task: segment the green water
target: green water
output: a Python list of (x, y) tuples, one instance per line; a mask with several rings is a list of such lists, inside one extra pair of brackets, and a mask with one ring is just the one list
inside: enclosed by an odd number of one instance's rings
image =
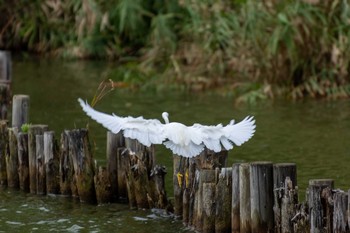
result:
[[(330, 101), (316, 101), (312, 100), (295, 102), (281, 101), (269, 101), (251, 105), (235, 106), (233, 98), (207, 94), (187, 94), (172, 92), (137, 92), (118, 90), (109, 95), (96, 106), (98, 110), (125, 116), (137, 116), (142, 115), (146, 118), (160, 118), (162, 111), (169, 111), (170, 120), (192, 124), (196, 122), (206, 124), (228, 123), (230, 119), (240, 120), (249, 115), (255, 116), (257, 127), (256, 135), (247, 143), (229, 152), (229, 167), (233, 162), (252, 161), (296, 162), (298, 170), (298, 186), (303, 194), (310, 178), (334, 178), (336, 187), (346, 190), (350, 187), (349, 181), (350, 173), (349, 165), (350, 149), (350, 100)], [(95, 158), (99, 164), (104, 164), (106, 131), (99, 125), (85, 117), (76, 100), (79, 97), (90, 100), (104, 75), (112, 65), (105, 62), (90, 62), (86, 61), (68, 62), (31, 59), (24, 60), (16, 58), (13, 64), (13, 94), (30, 94), (30, 123), (47, 124), (59, 136), (62, 130), (83, 127), (88, 123), (90, 128), (90, 138), (95, 146)], [(84, 205), (63, 197), (40, 197), (7, 190), (0, 192), (0, 231), (42, 232), (50, 230), (58, 232), (66, 231), (77, 232), (187, 232), (180, 222), (146, 210), (130, 211), (127, 205), (115, 204), (100, 206)], [(171, 182), (172, 166), (171, 153), (162, 146), (157, 146), (156, 162), (166, 165), (168, 169), (167, 182), (168, 195), (172, 197)]]

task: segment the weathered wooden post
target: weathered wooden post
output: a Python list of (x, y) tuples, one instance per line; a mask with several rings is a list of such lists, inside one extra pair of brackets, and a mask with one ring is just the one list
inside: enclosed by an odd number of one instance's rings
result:
[(37, 189), (36, 193), (40, 195), (45, 195), (46, 193), (46, 180), (44, 154), (44, 136), (42, 135), (36, 135), (36, 180), (37, 184), (36, 185)]
[(244, 163), (239, 165), (239, 199), (240, 207), (239, 205), (240, 213), (240, 232), (243, 233), (250, 233), (252, 232), (251, 225), (252, 224), (251, 219), (251, 203), (250, 199), (251, 195), (250, 190), (250, 167), (248, 163)]
[(0, 187), (6, 187), (7, 185), (7, 179), (6, 162), (6, 158), (8, 143), (8, 134), (7, 121), (5, 120), (1, 120), (0, 123)]
[(18, 164), (18, 141), (17, 143), (18, 128), (14, 127), (16, 128), (10, 128), (8, 129), (9, 135), (9, 149), (6, 158), (6, 165), (7, 175), (8, 187), (16, 189), (20, 188), (19, 187), (19, 183)]
[(186, 183), (186, 186), (188, 186), (189, 192), (189, 207), (188, 220), (188, 224), (189, 226), (193, 226), (194, 224), (194, 220), (196, 216), (195, 213), (196, 215), (194, 208), (196, 200), (195, 200), (197, 189), (198, 191), (198, 180), (199, 182), (198, 176), (196, 160), (196, 158), (190, 158), (189, 161), (188, 174), (188, 178), (186, 182), (188, 181), (188, 183)]
[(29, 167), (28, 148), (28, 135), (27, 133), (19, 132), (18, 135), (18, 161), (19, 169), (18, 167), (19, 177), (19, 181), (20, 189), (26, 192), (30, 192), (29, 185)]
[(72, 158), (74, 170), (74, 176), (76, 180), (76, 185), (79, 197), (81, 202), (92, 203), (96, 203), (96, 196), (94, 182), (94, 174), (95, 176), (94, 167), (94, 162), (92, 156), (88, 135), (87, 129), (75, 129), (70, 131), (66, 131), (68, 136), (69, 146), (69, 154)]
[(274, 232), (274, 223), (273, 204), (274, 200), (273, 193), (273, 164), (270, 162), (255, 162), (250, 164), (250, 184), (251, 206), (251, 218), (252, 232), (256, 233), (269, 232)]
[(239, 179), (240, 181), (239, 174), (239, 170), (240, 164), (236, 163), (232, 165), (232, 197), (231, 216), (231, 232), (234, 233), (240, 233), (240, 190), (239, 186), (240, 184)]
[(69, 155), (69, 143), (67, 130), (61, 134), (60, 144), (61, 146), (59, 158), (59, 174), (60, 190), (60, 194), (68, 196), (72, 195), (77, 197), (78, 195), (75, 183), (74, 182), (74, 173), (72, 157), (70, 156)]
[(278, 163), (273, 165), (273, 182), (274, 202), (274, 206), (273, 208), (274, 212), (275, 232), (278, 233), (282, 232), (282, 220), (285, 220), (285, 218), (282, 218), (282, 212), (281, 214), (282, 206), (282, 200), (288, 190), (285, 189), (285, 181), (287, 177), (289, 177), (294, 187), (291, 187), (293, 190), (297, 184), (297, 180), (296, 165), (295, 163)]
[(168, 201), (165, 188), (165, 180), (166, 168), (163, 166), (159, 165), (155, 165), (151, 172), (150, 176), (151, 178), (150, 182), (151, 184), (152, 190), (154, 190), (153, 197), (154, 207), (156, 208), (165, 209), (169, 207), (168, 205)]
[(11, 92), (10, 88), (11, 84), (12, 74), (11, 53), (8, 51), (0, 51), (0, 115), (1, 119), (7, 119), (8, 105), (9, 107)]
[(347, 214), (348, 208), (348, 193), (343, 191), (338, 191), (334, 193), (333, 197), (334, 203), (333, 224), (333, 232), (336, 233), (345, 233), (350, 231), (350, 229), (347, 221), (347, 217), (348, 213)]
[(184, 172), (183, 183), (184, 181), (183, 188), (183, 194), (182, 201), (183, 199), (182, 212), (182, 220), (184, 225), (188, 225), (189, 219), (190, 198), (190, 192), (189, 169), (189, 158), (184, 158), (184, 163), (185, 161), (184, 168)]
[(0, 50), (0, 78), (1, 82), (6, 83), (10, 83), (12, 78), (11, 79), (12, 74), (11, 53), (8, 51)]
[(231, 232), (231, 219), (232, 197), (232, 166), (227, 168), (216, 168), (217, 184), (216, 182), (215, 201), (216, 207), (215, 220), (215, 232), (218, 233)]
[(207, 233), (211, 232), (215, 232), (215, 205), (216, 177), (215, 170), (208, 170), (204, 169), (200, 171), (200, 186), (202, 190), (201, 191), (201, 198), (199, 204), (200, 211), (202, 211), (202, 219), (201, 224), (202, 222), (201, 232)]
[(127, 200), (128, 196), (127, 182), (127, 178), (126, 174), (129, 168), (130, 164), (130, 159), (128, 151), (125, 147), (121, 147), (117, 149), (117, 175), (118, 195), (120, 200)]
[(44, 132), (44, 150), (46, 179), (46, 190), (48, 194), (58, 194), (60, 190), (59, 179), (59, 161), (58, 146), (55, 139), (53, 131), (46, 131), (48, 132)]
[(21, 126), (26, 123), (28, 123), (29, 109), (29, 103), (30, 97), (27, 95), (15, 95), (13, 96), (12, 111), (12, 127), (16, 127), (21, 130)]
[[(292, 220), (296, 215), (296, 207), (298, 203), (298, 199), (297, 186), (295, 186), (290, 178), (291, 177), (287, 177), (286, 176), (283, 196), (281, 200), (281, 219), (280, 224), (281, 228), (280, 229), (282, 233), (292, 233), (295, 231), (294, 226), (294, 222), (293, 224)], [(275, 220), (276, 222), (276, 217)]]
[(47, 125), (30, 125), (28, 129), (28, 148), (29, 166), (30, 186), (30, 192), (34, 194), (37, 192), (37, 166), (36, 147), (36, 135), (42, 135), (45, 131), (49, 130)]
[(186, 158), (182, 156), (176, 155), (174, 153), (173, 158), (173, 178), (174, 198), (174, 215), (179, 218), (182, 218), (183, 210), (183, 196), (185, 172)]
[(118, 190), (118, 174), (117, 167), (118, 167), (117, 163), (118, 159), (117, 158), (118, 148), (123, 147), (124, 143), (120, 143), (120, 141), (124, 139), (121, 133), (117, 134), (111, 133), (113, 132), (108, 131), (107, 134), (107, 145), (106, 149), (107, 161), (107, 171), (111, 185), (112, 201), (117, 201), (119, 197)]
[(331, 212), (330, 207), (328, 203), (328, 197), (325, 197), (325, 194), (330, 192), (327, 190), (332, 190), (334, 186), (334, 181), (331, 179), (316, 179), (312, 180), (309, 180), (308, 195), (309, 212), (310, 218), (310, 233), (320, 233), (325, 231), (323, 230), (329, 230), (326, 232), (330, 232), (332, 224), (333, 216), (329, 216)]
[(112, 188), (110, 180), (109, 174), (106, 167), (99, 166), (95, 175), (94, 180), (95, 184), (96, 194), (97, 203), (101, 204), (104, 203), (110, 203), (112, 200)]

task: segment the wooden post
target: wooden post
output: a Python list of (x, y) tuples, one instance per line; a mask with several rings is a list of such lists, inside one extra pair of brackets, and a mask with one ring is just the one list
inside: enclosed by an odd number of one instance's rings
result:
[(195, 158), (191, 158), (189, 159), (188, 178), (186, 182), (186, 188), (188, 185), (189, 193), (189, 201), (188, 226), (193, 226), (194, 224), (194, 220), (196, 216), (195, 213), (196, 212), (194, 208), (196, 200), (195, 201), (196, 193), (198, 190), (198, 181), (199, 181), (197, 173), (196, 162), (195, 163), (196, 159)]
[(231, 225), (232, 233), (240, 233), (240, 185), (239, 170), (240, 164), (236, 163), (232, 165), (232, 200), (231, 219)]
[(112, 200), (112, 188), (108, 173), (106, 167), (99, 166), (99, 167), (96, 174), (95, 175), (94, 180), (95, 184), (96, 194), (97, 203), (101, 204), (104, 203), (110, 203)]
[(44, 158), (45, 163), (46, 179), (46, 189), (48, 194), (58, 194), (60, 189), (59, 180), (59, 161), (58, 146), (54, 137), (54, 132), (52, 131), (46, 131), (48, 132), (44, 132), (44, 152), (45, 160)]
[(184, 225), (188, 225), (189, 219), (190, 198), (190, 192), (189, 169), (189, 158), (183, 158), (185, 165), (184, 163), (184, 168), (183, 183), (184, 181), (183, 188), (183, 194), (182, 201), (183, 199), (182, 211), (183, 209), (182, 216), (182, 221)]
[(46, 130), (47, 132), (48, 126), (46, 125), (30, 125), (28, 131), (28, 148), (29, 166), (30, 186), (30, 192), (34, 194), (37, 192), (37, 166), (36, 147), (36, 135), (42, 135)]
[(61, 135), (60, 143), (61, 147), (59, 158), (59, 171), (60, 189), (60, 193), (63, 195), (69, 196), (73, 195), (74, 196), (78, 196), (76, 187), (73, 183), (74, 177), (73, 179), (74, 173), (72, 158), (69, 154), (69, 143), (68, 136), (67, 132), (63, 132)]
[[(334, 181), (330, 179), (319, 179), (315, 180), (309, 180), (308, 195), (309, 212), (310, 218), (310, 233), (319, 233), (324, 232), (325, 228), (329, 228), (330, 223), (334, 217), (328, 216), (327, 212), (331, 212), (328, 210), (327, 203), (328, 201), (323, 198), (323, 194), (324, 190), (329, 189), (333, 189)], [(328, 232), (330, 232), (330, 228), (329, 230)]]
[(201, 197), (199, 207), (202, 212), (201, 231), (202, 232), (206, 233), (207, 232), (215, 232), (215, 195), (216, 183), (215, 185), (216, 178), (216, 174), (215, 170), (201, 170), (200, 173), (200, 177)]
[(44, 153), (44, 139), (43, 135), (36, 135), (36, 175), (37, 175), (36, 179), (37, 183), (36, 188), (37, 186), (37, 191), (36, 193), (40, 195), (45, 195), (46, 193), (46, 180), (45, 163), (44, 158), (45, 160)]
[(333, 225), (333, 232), (336, 233), (345, 233), (350, 231), (349, 226), (347, 223), (347, 217), (348, 197), (348, 193), (343, 191), (336, 191), (333, 196), (334, 204)]
[(296, 215), (297, 213), (296, 207), (298, 203), (298, 195), (296, 187), (293, 183), (291, 179), (287, 176), (285, 180), (285, 183), (283, 196), (281, 200), (281, 219), (280, 224), (282, 233), (292, 233), (294, 232), (294, 228), (292, 220)]
[(16, 128), (10, 128), (8, 129), (9, 135), (9, 149), (6, 158), (6, 165), (7, 175), (8, 187), (16, 189), (20, 188), (19, 187), (19, 183), (18, 164), (18, 144), (17, 140), (18, 128), (14, 127)]
[(240, 218), (240, 232), (243, 233), (251, 233), (251, 203), (250, 199), (251, 195), (250, 190), (250, 168), (248, 163), (244, 163), (239, 165), (239, 188)]
[(117, 167), (118, 167), (117, 163), (118, 159), (117, 158), (118, 148), (122, 147), (119, 142), (121, 137), (122, 137), (122, 134), (115, 134), (109, 131), (107, 133), (107, 153), (106, 151), (107, 159), (107, 171), (111, 185), (111, 189), (112, 197), (113, 201), (117, 201), (119, 197), (118, 190), (118, 174)]
[(17, 127), (19, 130), (20, 131), (22, 125), (26, 123), (28, 123), (29, 115), (29, 103), (30, 97), (27, 95), (15, 95), (13, 96), (12, 111), (12, 127)]
[(8, 51), (0, 50), (0, 81), (3, 83), (9, 83), (11, 82), (12, 70), (11, 53)]
[(281, 233), (282, 231), (282, 220), (281, 216), (282, 202), (282, 198), (284, 197), (285, 193), (288, 190), (285, 190), (285, 181), (287, 177), (289, 177), (293, 185), (292, 190), (297, 184), (296, 164), (294, 163), (279, 163), (273, 165), (273, 182), (274, 202), (274, 206), (273, 208), (274, 212), (275, 232), (277, 233)]
[(252, 232), (256, 233), (269, 232), (274, 232), (274, 221), (273, 205), (274, 201), (273, 194), (273, 164), (270, 162), (255, 162), (250, 164), (250, 184), (251, 206), (251, 214)]
[(0, 123), (0, 187), (6, 187), (7, 185), (7, 179), (6, 162), (6, 158), (8, 143), (8, 134), (7, 121), (3, 120), (1, 120)]
[(179, 218), (182, 218), (183, 210), (183, 198), (184, 182), (185, 172), (186, 158), (178, 155), (173, 154), (173, 178), (174, 198), (174, 215)]
[(126, 174), (129, 168), (130, 164), (130, 159), (128, 151), (126, 148), (121, 147), (117, 149), (117, 176), (118, 182), (117, 180), (119, 200), (127, 200), (128, 195), (127, 180), (127, 176)]
[(155, 165), (150, 174), (151, 178), (150, 183), (151, 183), (151, 187), (153, 187), (154, 192), (153, 197), (154, 195), (154, 207), (157, 208), (162, 209), (166, 209), (170, 207), (168, 201), (165, 186), (165, 180), (166, 170), (165, 166), (157, 165)]
[(11, 52), (7, 51), (0, 51), (0, 115), (1, 119), (7, 119), (7, 115), (8, 109), (10, 102), (11, 90), (10, 90), (12, 75)]
[(215, 223), (215, 232), (218, 233), (231, 232), (231, 219), (232, 197), (232, 166), (227, 168), (216, 168), (216, 176), (218, 177), (216, 186), (215, 197), (216, 206)]
[(66, 131), (68, 136), (69, 144), (69, 153), (72, 158), (74, 170), (74, 176), (76, 180), (76, 185), (79, 196), (81, 202), (92, 203), (96, 203), (96, 196), (94, 182), (94, 174), (95, 176), (94, 167), (94, 163), (89, 142), (88, 133), (87, 129), (75, 129), (70, 131)]
[(19, 179), (19, 183), (20, 189), (26, 192), (30, 192), (29, 185), (29, 169), (28, 150), (28, 134), (26, 133), (19, 132), (18, 135), (18, 160), (19, 168), (18, 166)]

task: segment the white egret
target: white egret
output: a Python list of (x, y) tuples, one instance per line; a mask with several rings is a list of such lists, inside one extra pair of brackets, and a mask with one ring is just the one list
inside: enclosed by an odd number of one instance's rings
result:
[(198, 124), (191, 126), (187, 126), (181, 123), (175, 122), (169, 122), (169, 115), (165, 112), (162, 114), (165, 124), (156, 119), (145, 119), (142, 117), (132, 118), (134, 117), (120, 117), (114, 114), (111, 115), (94, 110), (94, 109), (80, 98), (78, 100), (83, 110), (86, 114), (112, 132), (117, 133), (122, 130), (124, 137), (138, 140), (142, 144), (146, 146), (153, 144), (163, 144), (175, 154), (187, 157), (193, 157), (198, 155), (203, 151), (205, 147), (215, 152), (219, 152), (224, 149), (228, 150), (232, 149), (234, 145), (239, 146), (250, 139), (254, 135), (255, 129), (255, 120), (251, 117), (247, 117), (236, 125), (233, 120), (226, 126), (219, 124), (215, 126), (206, 126)]

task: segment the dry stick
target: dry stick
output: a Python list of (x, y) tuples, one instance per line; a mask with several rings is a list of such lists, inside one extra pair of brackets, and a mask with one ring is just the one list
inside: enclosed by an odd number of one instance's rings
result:
[(319, 179), (315, 180), (309, 180), (308, 195), (309, 193), (308, 200), (309, 207), (310, 223), (310, 232), (313, 233), (323, 232), (325, 225), (328, 229), (327, 225), (330, 226), (330, 222), (334, 219), (330, 217), (332, 216), (328, 216), (327, 209), (329, 209), (326, 204), (327, 200), (323, 197), (325, 193), (329, 193), (326, 189), (330, 190), (333, 189), (334, 181), (330, 179)]
[[(281, 209), (282, 211), (282, 199), (283, 199), (285, 195), (287, 190), (285, 190), (285, 181), (288, 176), (293, 185), (292, 189), (294, 189), (297, 184), (296, 164), (294, 163), (278, 163), (273, 165), (273, 179), (274, 201), (274, 206), (273, 208), (274, 212), (275, 228), (275, 232), (278, 233), (282, 232), (282, 223), (286, 218), (282, 216)], [(290, 224), (290, 228), (291, 226), (293, 224)]]
[(53, 131), (47, 131), (49, 132), (44, 132), (44, 154), (45, 160), (46, 182), (46, 189), (48, 194), (58, 194), (60, 190), (59, 179), (59, 157), (58, 146), (55, 139)]
[(7, 173), (8, 187), (16, 189), (20, 188), (19, 187), (19, 183), (18, 164), (18, 141), (17, 143), (18, 128), (16, 127), (14, 128), (10, 128), (8, 129), (9, 135), (9, 149), (6, 158), (6, 167)]
[(231, 219), (231, 225), (232, 233), (239, 233), (240, 231), (240, 191), (239, 187), (240, 183), (239, 173), (239, 169), (240, 163), (236, 163), (232, 165), (232, 200)]
[(12, 127), (17, 127), (20, 129), (23, 124), (28, 123), (29, 110), (30, 98), (28, 95), (15, 95), (13, 96), (12, 111)]
[(28, 148), (29, 166), (30, 186), (30, 192), (34, 194), (37, 192), (37, 166), (36, 147), (36, 135), (42, 135), (46, 130), (47, 132), (48, 126), (46, 125), (30, 125), (28, 131)]
[(274, 223), (273, 204), (274, 200), (273, 195), (273, 167), (272, 163), (268, 162), (255, 162), (250, 164), (250, 183), (251, 205), (251, 214), (252, 232), (256, 233), (265, 232), (273, 232), (274, 228)]
[(217, 179), (215, 195), (216, 208), (215, 219), (215, 232), (220, 233), (231, 232), (231, 219), (232, 197), (232, 166), (227, 168), (216, 168), (216, 173)]
[(250, 189), (250, 167), (248, 163), (244, 163), (239, 165), (239, 188), (240, 218), (240, 232), (243, 233), (248, 233), (252, 232), (251, 229), (251, 207), (250, 196), (251, 198)]
[(7, 148), (8, 140), (8, 134), (7, 121), (3, 120), (1, 120), (0, 123), (0, 187), (6, 187), (7, 185), (7, 180), (6, 161)]
[(44, 136), (42, 135), (36, 135), (36, 172), (37, 178), (36, 176), (37, 186), (36, 184), (37, 190), (36, 194), (42, 195), (46, 194), (46, 180), (45, 163), (44, 158), (45, 160), (44, 153)]
[(76, 130), (66, 131), (68, 136), (69, 144), (69, 155), (72, 157), (74, 170), (74, 176), (76, 181), (76, 185), (79, 197), (81, 202), (92, 203), (96, 203), (96, 196), (94, 182), (94, 162), (92, 156), (88, 135), (87, 129), (74, 129)]
[(347, 223), (347, 217), (348, 197), (348, 193), (343, 191), (337, 191), (339, 192), (335, 192), (333, 196), (334, 202), (333, 224), (333, 232), (336, 233), (344, 233), (349, 232), (349, 227)]
[(19, 166), (18, 170), (19, 176), (19, 185), (21, 190), (27, 192), (29, 192), (29, 168), (28, 149), (28, 135), (29, 134), (20, 132), (19, 134), (18, 132), (18, 162)]

